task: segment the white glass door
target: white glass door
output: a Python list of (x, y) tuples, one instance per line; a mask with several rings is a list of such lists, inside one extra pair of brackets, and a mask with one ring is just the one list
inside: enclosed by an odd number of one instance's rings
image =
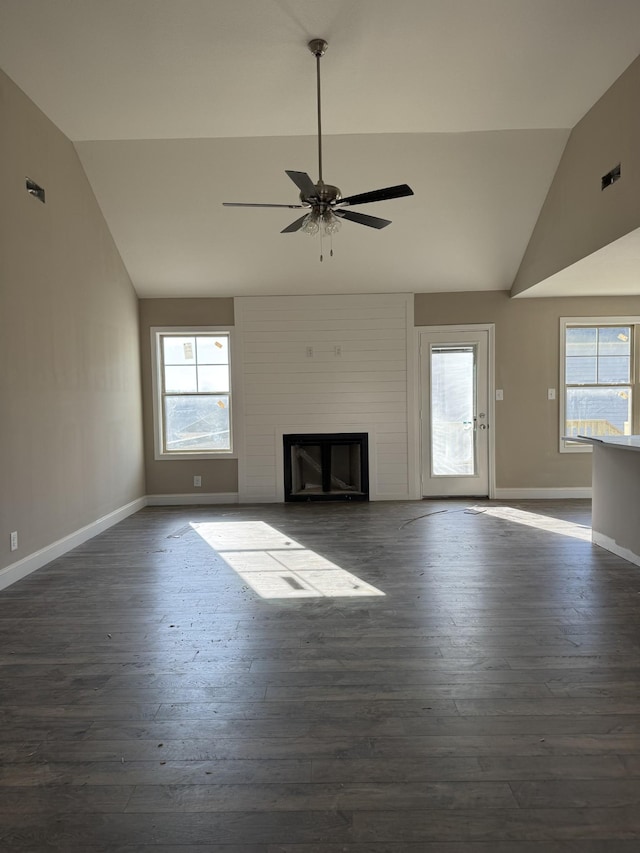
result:
[(489, 483), (488, 352), (488, 331), (481, 330), (469, 332), (425, 332), (421, 334), (422, 418), (422, 492), (424, 497), (445, 496), (488, 496)]

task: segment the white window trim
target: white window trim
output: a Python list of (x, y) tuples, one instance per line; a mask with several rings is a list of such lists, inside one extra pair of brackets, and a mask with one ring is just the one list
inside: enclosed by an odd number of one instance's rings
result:
[[(640, 316), (635, 315), (619, 316), (560, 317), (560, 352), (559, 375), (559, 453), (592, 453), (592, 445), (565, 442), (563, 438), (565, 427), (566, 395), (566, 330), (568, 326), (632, 326), (640, 324)], [(640, 341), (634, 341), (634, 348), (640, 346)], [(640, 377), (636, 377), (636, 388), (640, 387), (637, 382)]]
[[(163, 326), (150, 328), (151, 347), (154, 450), (154, 459), (158, 461), (191, 459), (196, 460), (203, 459), (238, 458), (235, 431), (236, 414), (235, 409), (235, 395), (234, 390), (237, 386), (235, 348), (235, 335), (232, 327), (214, 326)], [(200, 451), (190, 452), (174, 452), (168, 453), (163, 451), (163, 428), (161, 398), (161, 386), (159, 368), (161, 363), (160, 348), (160, 341), (163, 334), (189, 335), (225, 333), (229, 338), (230, 378), (230, 422), (231, 450), (204, 452)]]

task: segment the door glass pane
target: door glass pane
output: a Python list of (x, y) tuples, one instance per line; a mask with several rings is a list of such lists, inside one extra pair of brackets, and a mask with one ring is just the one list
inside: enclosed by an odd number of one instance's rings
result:
[(431, 476), (472, 476), (476, 474), (475, 434), (474, 427), (475, 403), (475, 346), (433, 347), (431, 353)]

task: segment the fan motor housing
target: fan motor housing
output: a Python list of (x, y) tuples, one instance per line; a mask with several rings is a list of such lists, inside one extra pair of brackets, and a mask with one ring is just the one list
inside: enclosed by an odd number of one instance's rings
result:
[(341, 191), (337, 186), (326, 184), (323, 182), (318, 182), (315, 186), (316, 191), (314, 197), (305, 197), (303, 193), (300, 194), (301, 201), (305, 204), (311, 204), (318, 203), (329, 205), (334, 203), (341, 199)]

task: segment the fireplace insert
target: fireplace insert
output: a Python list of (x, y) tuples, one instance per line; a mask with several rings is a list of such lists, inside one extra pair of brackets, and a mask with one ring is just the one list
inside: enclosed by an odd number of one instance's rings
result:
[(316, 434), (283, 434), (284, 452), (284, 489), (285, 501), (323, 501), (354, 500), (365, 501), (369, 499), (368, 452), (368, 433), (320, 433)]

